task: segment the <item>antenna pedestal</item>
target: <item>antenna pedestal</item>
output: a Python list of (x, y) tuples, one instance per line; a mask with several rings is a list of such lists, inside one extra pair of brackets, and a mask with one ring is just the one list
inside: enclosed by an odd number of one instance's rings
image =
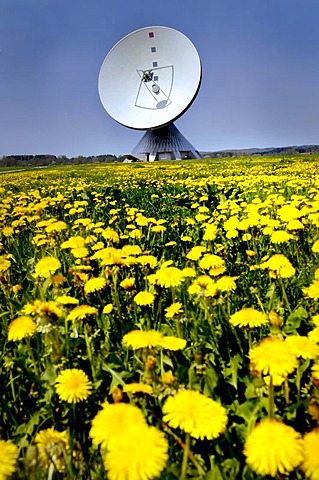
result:
[(155, 129), (147, 130), (142, 138), (131, 153), (134, 155), (141, 155), (146, 156), (147, 161), (164, 160), (175, 160), (197, 158), (202, 158), (202, 156), (186, 138), (181, 133), (173, 123), (169, 123), (168, 125)]

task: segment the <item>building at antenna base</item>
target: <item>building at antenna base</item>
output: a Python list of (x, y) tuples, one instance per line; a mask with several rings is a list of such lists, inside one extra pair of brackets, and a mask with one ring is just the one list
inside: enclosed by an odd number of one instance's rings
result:
[(155, 129), (147, 130), (142, 138), (131, 153), (138, 156), (144, 155), (143, 156), (147, 161), (164, 160), (175, 160), (197, 158), (203, 158), (202, 156), (186, 138), (181, 133), (173, 123), (169, 123), (168, 125)]

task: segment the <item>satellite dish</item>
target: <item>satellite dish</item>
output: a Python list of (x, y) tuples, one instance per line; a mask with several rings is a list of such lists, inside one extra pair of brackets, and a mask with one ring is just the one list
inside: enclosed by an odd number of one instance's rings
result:
[(127, 127), (147, 131), (143, 138), (135, 148), (133, 153), (146, 155), (147, 160), (170, 158), (201, 158), (199, 152), (187, 141), (173, 124), (190, 106), (194, 100), (199, 90), (201, 82), (201, 64), (199, 56), (192, 42), (183, 34), (169, 27), (157, 26), (153, 26), (140, 29), (129, 34), (120, 40), (109, 52), (103, 62), (98, 79), (98, 88), (101, 101), (105, 109), (114, 120)]

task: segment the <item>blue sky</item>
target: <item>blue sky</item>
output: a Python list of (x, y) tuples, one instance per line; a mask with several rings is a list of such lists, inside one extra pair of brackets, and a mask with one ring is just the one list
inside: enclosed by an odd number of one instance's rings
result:
[(162, 25), (174, 28), (188, 36), (197, 48), (202, 62), (203, 76), (201, 89), (193, 105), (175, 124), (198, 150), (206, 150), (312, 144), (319, 144), (319, 27), (318, 0), (111, 0), (0, 0), (0, 156), (14, 154), (95, 155), (109, 153), (118, 155), (131, 152), (143, 133), (123, 127), (108, 116), (99, 99), (97, 88), (97, 79), (103, 59), (112, 46), (125, 35), (137, 29), (152, 25)]

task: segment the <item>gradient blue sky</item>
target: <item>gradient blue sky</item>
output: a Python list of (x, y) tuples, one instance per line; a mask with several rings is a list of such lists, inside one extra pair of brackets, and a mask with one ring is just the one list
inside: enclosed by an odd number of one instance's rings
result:
[(112, 46), (125, 35), (137, 29), (151, 25), (165, 25), (179, 30), (191, 39), (200, 54), (203, 70), (202, 88), (191, 108), (175, 124), (198, 150), (206, 150), (312, 144), (319, 144), (319, 11), (318, 0), (88, 0), (0, 0), (0, 155), (48, 153), (67, 156), (129, 153), (141, 137), (142, 132), (129, 129), (117, 124), (104, 110), (98, 96), (97, 79), (103, 59)]

